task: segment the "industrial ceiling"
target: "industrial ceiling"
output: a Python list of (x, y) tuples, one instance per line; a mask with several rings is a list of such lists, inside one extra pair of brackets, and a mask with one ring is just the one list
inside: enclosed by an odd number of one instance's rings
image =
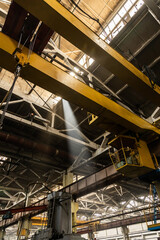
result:
[[(112, 164), (108, 154), (107, 142), (116, 134), (111, 131), (105, 131), (105, 121), (89, 125), (90, 113), (82, 107), (69, 102), (54, 94), (20, 77), (16, 83), (0, 134), (0, 177), (0, 209), (7, 209), (11, 207), (22, 207), (27, 196), (29, 196), (31, 204), (45, 197), (50, 190), (56, 190), (62, 187), (63, 176), (68, 169), (75, 174), (74, 181), (94, 173)], [(84, 80), (86, 75), (92, 77), (92, 84), (96, 90), (142, 118), (150, 123), (156, 122), (160, 116), (160, 107), (151, 99), (147, 99), (102, 66), (95, 60), (87, 56), (79, 49), (55, 32), (54, 32), (41, 54), (42, 57), (59, 67), (76, 79)], [(110, 36), (106, 34), (105, 39), (109, 44), (113, 48), (140, 70), (144, 72), (144, 66), (150, 67), (156, 75), (156, 83), (160, 86), (160, 50), (159, 46), (160, 38), (159, 23), (149, 11), (143, 1), (129, 1), (135, 9), (131, 16), (131, 7), (127, 10), (123, 19), (123, 27), (116, 31), (116, 23)], [(131, 180), (122, 179), (78, 199), (79, 205), (78, 217), (83, 220), (101, 218), (129, 211), (129, 216), (138, 216), (142, 213), (138, 211), (131, 213), (136, 208), (145, 208), (151, 202), (148, 189), (148, 183), (141, 182), (137, 179)], [(97, 34), (101, 35), (116, 15), (128, 1), (120, 0), (83, 0), (75, 3), (94, 19), (87, 17), (69, 0), (58, 1)], [(9, 71), (1, 68), (0, 77), (0, 103), (9, 89), (14, 77)], [(0, 22), (2, 30), (10, 5), (10, 1), (0, 0)], [(144, 134), (149, 146), (158, 157), (160, 157), (159, 145), (154, 144), (159, 142), (159, 137), (155, 137), (154, 142), (150, 142), (149, 136)], [(1, 114), (5, 105), (2, 104)], [(11, 228), (8, 233), (16, 230)], [(121, 132), (126, 133), (120, 126)], [(99, 19), (100, 24), (94, 20)]]

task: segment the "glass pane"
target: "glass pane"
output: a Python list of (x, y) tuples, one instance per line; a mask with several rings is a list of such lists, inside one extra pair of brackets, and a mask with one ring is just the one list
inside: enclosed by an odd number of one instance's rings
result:
[(100, 35), (100, 38), (104, 40), (105, 38), (105, 37), (102, 32)]
[(114, 24), (113, 20), (108, 24), (110, 25), (108, 25), (110, 30), (112, 30), (115, 26), (115, 22)]
[(119, 12), (119, 14), (122, 18), (126, 13), (126, 11), (124, 7), (123, 6)]
[(120, 30), (124, 27), (124, 23), (121, 21), (119, 25), (117, 27), (118, 31), (122, 31)]
[(136, 5), (136, 8), (138, 9), (142, 8), (141, 7), (144, 3), (144, 1), (140, 0), (139, 0)]
[(120, 17), (117, 13), (113, 20), (115, 23), (116, 25), (120, 20), (121, 18)]
[(106, 39), (106, 41), (108, 44), (112, 41), (110, 39)]
[(117, 28), (112, 32), (112, 37), (114, 38), (118, 33), (119, 32)]
[(86, 55), (82, 55), (84, 56), (79, 60), (79, 63), (83, 66), (85, 64), (86, 60)]
[(129, 13), (130, 17), (133, 17), (137, 11), (137, 10), (134, 6), (130, 11)]
[(128, 0), (124, 6), (127, 11), (131, 8), (132, 4), (130, 0)]
[[(106, 34), (108, 35), (110, 32), (110, 31), (108, 27), (108, 25), (105, 29)], [(105, 36), (105, 33), (104, 34)]]
[(94, 61), (94, 59), (90, 58), (89, 61), (89, 67)]

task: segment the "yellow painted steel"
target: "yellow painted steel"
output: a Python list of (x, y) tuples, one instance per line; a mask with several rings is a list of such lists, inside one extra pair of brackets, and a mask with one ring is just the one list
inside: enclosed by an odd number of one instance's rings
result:
[(18, 236), (17, 238), (18, 240), (21, 239), (21, 236), (25, 236), (25, 239), (28, 239), (29, 231), (31, 227), (32, 223), (31, 225), (31, 220), (29, 219), (23, 219), (25, 220), (21, 220), (18, 224), (17, 236)]
[(149, 99), (159, 106), (160, 104), (160, 86), (155, 85), (153, 90), (149, 80), (147, 76), (146, 76), (129, 62), (126, 59), (113, 49), (96, 34), (77, 18), (60, 4), (57, 0), (14, 0), (25, 9), (58, 33), (65, 38), (74, 45), (87, 54), (93, 58), (101, 65), (107, 69), (114, 74), (123, 81), (133, 87), (138, 92), (147, 99)]
[(89, 125), (93, 124), (98, 118), (99, 117), (93, 114), (89, 113), (88, 114), (89, 117), (88, 120)]
[(29, 61), (27, 56), (22, 53), (17, 52), (15, 56), (16, 61), (17, 59), (18, 64), (19, 64), (24, 67), (25, 66), (27, 65)]
[(68, 173), (63, 175), (63, 187), (65, 187), (73, 183), (73, 173), (69, 172)]
[(137, 177), (152, 171), (155, 170), (155, 166), (153, 162), (152, 158), (147, 145), (145, 141), (140, 140), (137, 142), (136, 138), (128, 136), (118, 136), (108, 143), (110, 145), (114, 148), (116, 149), (116, 151), (112, 153), (112, 152), (109, 153), (112, 161), (117, 171), (118, 171), (126, 176), (131, 177)]
[(158, 223), (149, 225), (147, 223), (148, 229), (148, 230), (157, 231), (159, 231), (160, 229), (160, 223)]
[(140, 158), (140, 165), (143, 166), (144, 166), (151, 169), (155, 169), (155, 166), (154, 166), (152, 158), (147, 145), (145, 141), (140, 140), (138, 143), (138, 150)]
[[(77, 219), (77, 212), (79, 208), (79, 206), (77, 202), (73, 202), (73, 200), (71, 204), (72, 218), (72, 226), (74, 226), (76, 225)], [(72, 228), (72, 232), (76, 233), (77, 231), (78, 230), (74, 227)]]
[[(30, 64), (23, 68), (21, 72), (21, 77), (28, 80), (41, 87), (53, 93), (63, 97), (65, 99), (83, 108), (99, 117), (99, 116), (103, 118), (108, 123), (108, 127), (106, 124), (106, 130), (110, 131), (114, 124), (117, 133), (122, 125), (126, 129), (130, 129), (136, 132), (152, 131), (152, 135), (153, 133), (160, 134), (160, 129), (159, 129), (146, 121), (123, 107), (111, 100), (101, 94), (65, 72), (52, 64), (48, 62), (33, 52), (30, 58)], [(16, 62), (12, 55), (12, 54), (17, 46), (17, 42), (0, 32), (0, 66), (12, 72), (16, 71), (15, 70)], [(28, 49), (23, 47), (23, 53), (27, 55), (28, 53)]]
[(33, 226), (46, 226), (47, 224), (48, 218), (44, 217), (34, 217), (31, 219), (32, 225)]

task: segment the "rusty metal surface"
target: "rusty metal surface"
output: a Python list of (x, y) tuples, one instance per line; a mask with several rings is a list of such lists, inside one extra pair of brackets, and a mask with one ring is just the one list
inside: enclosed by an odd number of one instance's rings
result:
[[(11, 209), (10, 212), (13, 213), (28, 212), (40, 210), (46, 210), (47, 209), (47, 205), (40, 205), (36, 206), (30, 206), (22, 208), (19, 208)], [(7, 210), (1, 210), (0, 213), (0, 215), (3, 215), (7, 213), (9, 211)]]
[[(26, 47), (29, 47), (31, 38), (32, 38), (32, 35), (36, 29), (40, 21), (35, 17), (31, 14), (28, 15), (28, 12), (20, 6), (15, 2), (13, 1), (10, 6), (6, 19), (5, 23), (2, 29), (2, 32), (14, 39), (14, 40), (19, 41), (21, 37), (21, 44), (25, 44)], [(54, 31), (49, 28), (48, 26), (43, 23), (41, 23), (41, 24), (38, 31), (33, 49), (33, 51), (39, 54), (41, 54), (41, 53), (47, 44)], [(22, 37), (21, 35), (23, 32)]]
[[(5, 228), (11, 226), (15, 224), (20, 220), (25, 218), (30, 218), (39, 214), (47, 210), (45, 209), (47, 208), (43, 209), (45, 208), (38, 210), (35, 211), (35, 210), (30, 213), (29, 211), (21, 212), (17, 213), (13, 215), (13, 218), (5, 220), (0, 221), (0, 229), (3, 228)], [(45, 198), (41, 200), (33, 204), (32, 203), (32, 207), (36, 207), (41, 206), (48, 205), (48, 201), (47, 198)]]

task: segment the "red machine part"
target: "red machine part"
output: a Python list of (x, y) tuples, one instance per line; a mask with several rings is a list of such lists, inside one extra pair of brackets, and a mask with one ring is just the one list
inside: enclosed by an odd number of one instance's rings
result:
[(47, 210), (47, 205), (42, 205), (40, 206), (32, 206), (21, 208), (14, 209), (2, 210), (0, 211), (0, 215), (3, 215), (7, 213), (8, 212), (15, 213), (13, 214), (21, 212), (26, 212), (40, 210)]

